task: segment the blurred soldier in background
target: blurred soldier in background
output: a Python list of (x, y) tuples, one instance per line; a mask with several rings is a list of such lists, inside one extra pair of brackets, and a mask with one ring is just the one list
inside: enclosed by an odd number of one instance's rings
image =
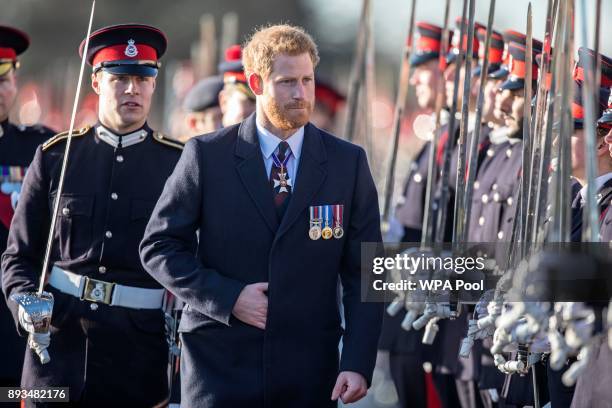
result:
[[(12, 27), (0, 26), (0, 254), (5, 251), (9, 229), (26, 171), (34, 155), (37, 146), (52, 136), (55, 132), (41, 125), (33, 126), (16, 125), (9, 121), (9, 114), (15, 103), (18, 91), (17, 78), (17, 72), (20, 62), (18, 58), (29, 46), (29, 37), (21, 31)], [(22, 351), (25, 347), (25, 341), (17, 335), (12, 318), (5, 302), (0, 301), (0, 336), (3, 345), (0, 349), (0, 386), (18, 386), (19, 382), (23, 360), (23, 355)]]
[(219, 73), (222, 75), (224, 84), (223, 88), (219, 95), (220, 106), (223, 114), (223, 118), (222, 123), (224, 127), (230, 126), (242, 121), (255, 111), (255, 96), (252, 91), (248, 86), (242, 63), (242, 55), (240, 45), (233, 45), (226, 50), (225, 56), (225, 60), (219, 64)]
[(213, 132), (221, 128), (223, 115), (219, 102), (219, 95), (224, 86), (222, 77), (218, 76), (213, 76), (201, 80), (190, 89), (183, 102), (183, 108), (185, 112), (185, 124), (188, 132), (184, 135), (179, 135), (178, 140), (184, 143), (190, 138), (195, 136)]
[(321, 129), (331, 132), (335, 132), (336, 130), (338, 114), (344, 103), (345, 97), (336, 89), (327, 82), (318, 77), (317, 76), (315, 86), (315, 105), (312, 117), (312, 123)]

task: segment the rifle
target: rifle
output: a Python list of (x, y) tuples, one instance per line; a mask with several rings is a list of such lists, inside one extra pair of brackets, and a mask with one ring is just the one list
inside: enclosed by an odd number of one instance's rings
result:
[(409, 85), (411, 67), (410, 58), (414, 51), (414, 43), (413, 39), (415, 19), (415, 11), (417, 0), (413, 0), (411, 7), (409, 28), (407, 36), (407, 40), (402, 55), (402, 59), (399, 77), (399, 87), (396, 99), (392, 129), (391, 142), (389, 153), (385, 182), (385, 189), (382, 220), (384, 225), (387, 225), (390, 215), (395, 179), (395, 171), (401, 126), (401, 120), (404, 113), (407, 93)]
[[(599, 242), (599, 213), (597, 205), (595, 179), (597, 175), (596, 132), (596, 122), (598, 118), (595, 115), (596, 103), (599, 93), (599, 82), (600, 78), (596, 77), (598, 73), (597, 69), (600, 64), (598, 33), (599, 35), (599, 18), (597, 18), (595, 36), (595, 63), (590, 57), (585, 60), (585, 75), (582, 90), (582, 98), (584, 106), (584, 125), (586, 173), (587, 178), (586, 193), (586, 211), (583, 212), (584, 218), (582, 234), (582, 242)], [(582, 16), (582, 32), (583, 38), (587, 39), (587, 8), (584, 0), (581, 0)], [(596, 6), (600, 6), (599, 0)]]
[(364, 80), (364, 76), (366, 55), (366, 48), (368, 40), (368, 26), (370, 23), (370, 0), (363, 0), (357, 39), (356, 46), (355, 57), (351, 73), (351, 77), (349, 85), (347, 101), (347, 114), (344, 132), (348, 141), (352, 141), (354, 137), (355, 128), (358, 110), (358, 105), (359, 97)]
[[(425, 203), (425, 209), (423, 217), (421, 245), (423, 247), (432, 243), (434, 222), (433, 211), (434, 196), (433, 191), (438, 173), (438, 167), (435, 158), (435, 152), (439, 142), (441, 127), (441, 113), (444, 102), (444, 85), (443, 81), (439, 81), (436, 99), (435, 114), (435, 127), (431, 144), (431, 148), (428, 155), (428, 176), (426, 188)], [(444, 23), (441, 40), (441, 46), (438, 66), (441, 78), (446, 67), (446, 56), (448, 52), (449, 31), (448, 27), (450, 0), (446, 0), (444, 19)]]
[[(488, 20), (484, 47), (484, 53), (480, 76), (480, 83), (475, 114), (475, 120), (476, 126), (470, 142), (467, 169), (468, 170), (467, 181), (465, 184), (465, 194), (462, 203), (457, 200), (455, 207), (457, 212), (463, 215), (461, 222), (462, 228), (459, 242), (466, 242), (469, 229), (473, 191), (473, 185), (476, 177), (477, 165), (477, 147), (480, 139), (482, 115), (482, 111), (484, 102), (484, 87), (489, 65), (489, 50), (496, 3), (495, 0), (490, 1)], [(458, 204), (462, 204), (460, 209), (456, 209)]]
[[(441, 191), (438, 208), (439, 208), (439, 215), (437, 220), (436, 233), (436, 243), (443, 243), (446, 223), (446, 216), (449, 197), (449, 177), (451, 154), (455, 144), (454, 132), (458, 100), (459, 81), (460, 69), (457, 69), (454, 79), (453, 90), (453, 97), (448, 126), (449, 137), (444, 147), (443, 153), (442, 170), (440, 176)], [(468, 0), (463, 0), (462, 15), (462, 21), (460, 31), (459, 52), (455, 62), (457, 68), (462, 66), (465, 53), (462, 44), (465, 37), (466, 26), (465, 22), (467, 13)]]

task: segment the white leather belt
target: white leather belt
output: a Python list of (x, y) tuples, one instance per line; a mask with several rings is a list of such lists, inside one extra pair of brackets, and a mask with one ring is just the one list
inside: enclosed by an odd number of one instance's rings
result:
[(151, 289), (126, 286), (94, 279), (67, 271), (54, 265), (48, 283), (63, 293), (71, 295), (83, 300), (99, 303), (103, 303), (112, 306), (118, 306), (136, 309), (159, 309), (162, 307), (165, 289)]

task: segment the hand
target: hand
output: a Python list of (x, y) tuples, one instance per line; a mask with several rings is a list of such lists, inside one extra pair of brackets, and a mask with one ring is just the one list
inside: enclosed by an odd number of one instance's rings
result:
[(235, 304), (232, 312), (235, 317), (245, 323), (263, 330), (266, 328), (267, 313), (268, 305), (268, 299), (266, 293), (268, 286), (267, 281), (253, 284), (246, 285), (241, 292)]
[(33, 334), (35, 333), (35, 329), (31, 317), (21, 305), (19, 305), (18, 312), (19, 323), (24, 330), (29, 333)]
[(343, 371), (338, 376), (336, 383), (332, 392), (331, 399), (335, 401), (340, 397), (343, 403), (346, 404), (356, 402), (363, 398), (367, 393), (367, 383), (364, 377), (359, 373), (348, 371)]

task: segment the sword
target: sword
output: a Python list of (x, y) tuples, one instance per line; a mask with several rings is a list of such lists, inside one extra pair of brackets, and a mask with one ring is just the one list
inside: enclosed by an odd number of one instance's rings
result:
[[(595, 102), (598, 97), (599, 86), (596, 79), (599, 56), (598, 49), (595, 49), (595, 64), (589, 56), (585, 62), (585, 76), (582, 88), (582, 98), (584, 105), (584, 111), (585, 115), (584, 120), (585, 154), (587, 183), (586, 190), (586, 210), (583, 214), (584, 218), (582, 234), (582, 242), (599, 242), (599, 213), (597, 205), (595, 179), (597, 175), (596, 132), (596, 122), (598, 118), (595, 115)], [(582, 11), (582, 34), (583, 38), (587, 39), (587, 7), (585, 1), (581, 0), (580, 4)], [(599, 34), (599, 28), (596, 23), (595, 40), (596, 38), (596, 48), (600, 47), (599, 46), (598, 38)], [(599, 1), (597, 6), (600, 6)]]
[[(435, 116), (435, 128), (428, 156), (428, 176), (426, 188), (425, 203), (425, 209), (423, 217), (421, 241), (421, 247), (431, 244), (433, 236), (434, 221), (433, 212), (433, 206), (434, 200), (433, 189), (437, 180), (438, 168), (435, 158), (435, 152), (439, 142), (441, 126), (441, 113), (444, 102), (444, 83), (441, 79), (438, 83), (438, 92), (436, 97)], [(449, 34), (448, 25), (450, 10), (450, 0), (446, 0), (444, 19), (444, 23), (441, 40), (442, 40), (439, 58), (439, 68), (440, 76), (442, 76), (446, 67), (446, 56), (448, 52), (448, 42)]]
[(348, 141), (352, 141), (354, 138), (355, 125), (359, 96), (363, 82), (365, 63), (365, 47), (367, 43), (367, 27), (369, 19), (370, 0), (363, 0), (360, 21), (356, 46), (355, 58), (352, 70), (347, 101), (347, 114), (345, 128), (344, 132)]
[[(464, 0), (463, 5), (459, 44), (459, 53), (456, 62), (456, 73), (454, 79), (453, 99), (448, 130), (449, 136), (444, 147), (444, 158), (440, 182), (441, 186), (441, 195), (438, 210), (439, 214), (435, 240), (436, 243), (442, 243), (444, 239), (443, 235), (445, 230), (447, 209), (449, 197), (449, 177), (451, 154), (455, 144), (454, 130), (455, 114), (457, 108), (460, 70), (463, 63), (464, 50), (463, 43), (466, 32), (466, 25), (471, 36), (468, 40), (468, 50), (470, 57), (472, 50), (475, 0), (470, 0), (470, 17), (467, 24), (465, 23), (468, 6), (468, 0)], [(456, 318), (460, 313), (460, 305), (450, 297), (448, 302), (440, 302), (435, 300), (429, 290), (423, 315), (413, 323), (413, 328), (417, 329), (425, 327), (422, 342), (426, 344), (432, 344), (438, 331), (437, 321), (442, 318)], [(469, 88), (467, 97), (469, 101)], [(431, 148), (436, 149), (437, 145)], [(469, 63), (471, 64), (471, 57)]]
[[(462, 203), (462, 211), (458, 214), (463, 216), (462, 222), (463, 227), (462, 234), (459, 242), (466, 242), (469, 229), (472, 198), (473, 192), (473, 185), (476, 176), (477, 158), (477, 148), (480, 137), (482, 115), (482, 111), (484, 100), (484, 87), (489, 64), (489, 51), (495, 8), (495, 0), (491, 0), (489, 8), (489, 12), (485, 39), (483, 60), (480, 75), (480, 85), (477, 100), (477, 105), (475, 115), (475, 120), (476, 126), (470, 142), (468, 157), (468, 170), (467, 181), (465, 185), (466, 190)], [(463, 340), (459, 355), (464, 358), (468, 357), (479, 329), (477, 320), (473, 317), (470, 321), (466, 338)], [(455, 207), (457, 209), (457, 200)], [(476, 314), (476, 310), (474, 310), (474, 315)]]
[[(475, 10), (475, 0), (471, 0), (469, 7), (469, 16), (467, 46), (466, 57), (465, 62), (461, 120), (460, 125), (460, 134), (458, 144), (457, 177), (455, 181), (456, 189), (456, 194), (454, 206), (454, 216), (453, 243), (465, 243), (464, 222), (465, 208), (463, 207), (465, 196), (465, 175), (466, 159), (465, 142), (467, 138), (469, 120), (469, 111), (471, 80), (471, 71), (473, 59), (474, 16)], [(461, 73), (457, 70), (457, 76)], [(457, 69), (461, 66), (457, 64)]]
[(473, 185), (476, 177), (477, 165), (477, 147), (480, 139), (482, 115), (482, 110), (484, 102), (484, 87), (489, 65), (489, 50), (496, 3), (495, 0), (490, 1), (488, 20), (484, 47), (484, 53), (480, 76), (480, 85), (477, 100), (477, 105), (475, 115), (475, 120), (476, 126), (470, 142), (468, 161), (468, 170), (467, 181), (465, 185), (465, 193), (460, 212), (463, 214), (462, 225), (462, 232), (459, 242), (466, 242), (470, 224), (471, 207), (473, 192)]
[[(441, 192), (440, 197), (435, 239), (437, 243), (442, 243), (444, 239), (444, 234), (446, 223), (447, 208), (449, 197), (449, 177), (451, 154), (455, 144), (454, 136), (455, 116), (457, 110), (460, 69), (458, 69), (454, 78), (453, 91), (453, 97), (448, 126), (449, 137), (444, 147), (443, 154), (442, 168), (440, 178)], [(460, 31), (459, 48), (459, 53), (455, 62), (457, 67), (461, 67), (465, 53), (462, 46), (466, 26), (465, 22), (467, 13), (467, 6), (468, 0), (463, 0), (462, 15), (462, 22)], [(438, 146), (431, 146), (435, 149)]]
[(410, 57), (414, 51), (414, 43), (413, 39), (415, 19), (415, 11), (417, 0), (413, 0), (411, 7), (409, 27), (406, 43), (404, 47), (399, 77), (399, 87), (396, 99), (391, 139), (391, 145), (387, 162), (388, 164), (385, 181), (385, 190), (382, 222), (386, 226), (389, 220), (395, 180), (395, 171), (401, 126), (401, 122), (404, 112), (411, 70)]
[[(551, 159), (551, 150), (552, 138), (549, 132), (549, 125), (552, 120), (551, 114), (553, 110), (554, 102), (554, 92), (552, 89), (552, 83), (547, 85), (547, 79), (551, 72), (551, 56), (552, 32), (555, 22), (555, 14), (558, 7), (558, 0), (548, 0), (544, 42), (538, 85), (538, 94), (537, 98), (534, 131), (534, 137), (539, 138), (538, 146), (540, 146), (539, 167), (537, 177), (533, 177), (532, 180), (537, 180), (538, 184), (535, 188), (536, 194), (536, 206), (534, 224), (535, 227), (534, 232), (533, 241), (541, 244), (544, 240), (545, 231), (544, 230), (545, 221), (544, 217), (548, 203), (548, 185), (549, 167)], [(546, 129), (543, 128), (544, 124), (544, 117), (547, 117), (547, 124)], [(558, 35), (558, 30), (555, 31), (555, 42)]]
[(82, 56), (78, 82), (74, 100), (69, 129), (60, 176), (51, 219), (51, 224), (46, 247), (41, 276), (37, 292), (21, 293), (11, 295), (11, 299), (19, 304), (30, 318), (35, 332), (29, 335), (28, 344), (37, 354), (42, 364), (48, 363), (50, 358), (47, 348), (50, 343), (50, 326), (53, 304), (53, 298), (52, 294), (43, 290), (47, 280), (49, 263), (57, 217), (59, 212), (59, 204), (64, 183), (73, 131), (74, 127), (82, 81), (89, 43), (95, 7), (95, 0), (93, 0), (91, 10), (85, 45)]

